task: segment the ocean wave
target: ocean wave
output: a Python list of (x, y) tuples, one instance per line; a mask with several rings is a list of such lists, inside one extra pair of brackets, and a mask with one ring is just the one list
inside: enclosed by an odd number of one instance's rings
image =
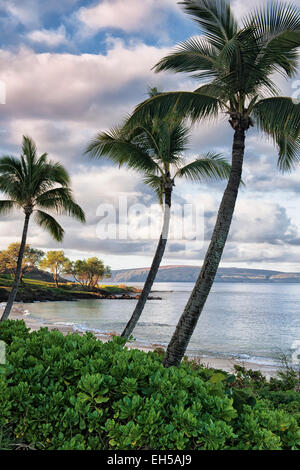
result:
[(102, 330), (98, 328), (92, 328), (85, 325), (79, 324), (71, 324), (72, 327), (75, 332), (80, 332), (84, 333), (88, 331), (97, 334), (109, 334), (110, 332)]
[(174, 325), (162, 323), (158, 323), (144, 322), (139, 322), (137, 326), (148, 326), (152, 327), (154, 326), (165, 327), (173, 327)]
[(245, 362), (259, 365), (274, 366), (278, 367), (280, 365), (280, 361), (274, 358), (259, 356), (253, 356), (249, 354), (241, 353), (234, 353), (226, 352), (222, 353), (218, 351), (211, 351), (207, 352), (207, 351), (188, 350), (186, 355), (189, 357), (198, 357), (210, 359), (214, 359), (215, 358), (232, 360), (241, 362), (241, 363)]

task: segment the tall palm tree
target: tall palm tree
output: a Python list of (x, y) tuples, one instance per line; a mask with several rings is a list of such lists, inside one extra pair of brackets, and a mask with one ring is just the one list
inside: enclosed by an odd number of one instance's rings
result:
[(164, 119), (152, 118), (145, 118), (134, 126), (130, 132), (126, 132), (123, 128), (115, 129), (107, 133), (100, 133), (88, 147), (87, 151), (93, 158), (107, 157), (119, 165), (125, 164), (129, 168), (136, 170), (142, 174), (144, 182), (154, 189), (163, 208), (163, 226), (151, 267), (148, 274), (142, 291), (133, 313), (122, 334), (126, 339), (130, 336), (141, 315), (156, 276), (165, 251), (169, 229), (172, 194), (176, 178), (186, 178), (192, 181), (204, 181), (210, 179), (222, 179), (227, 178), (230, 172), (230, 166), (220, 154), (208, 153), (185, 165), (183, 155), (188, 139), (188, 129), (184, 126), (183, 121), (174, 114), (165, 116)]
[(274, 73), (279, 73), (288, 78), (293, 77), (297, 71), (298, 61), (298, 49), (300, 45), (300, 9), (288, 3), (271, 2), (247, 16), (239, 26), (227, 0), (186, 0), (181, 3), (187, 14), (191, 16), (201, 28), (201, 36), (191, 38), (179, 45), (175, 51), (160, 61), (156, 66), (156, 71), (169, 70), (176, 72), (189, 72), (197, 79), (207, 82), (192, 92), (175, 92), (165, 93), (147, 100), (136, 109), (128, 123), (128, 128), (132, 127), (146, 115), (155, 115), (159, 106), (159, 114), (161, 118), (175, 108), (183, 116), (189, 116), (193, 121), (227, 114), (233, 131), (232, 164), (231, 173), (222, 199), (212, 237), (196, 284), (169, 344), (164, 361), (164, 366), (178, 365), (182, 359), (211, 289), (227, 239), (233, 215), (241, 179), (244, 156), (246, 132), (253, 126), (267, 135), (279, 149), (278, 165), (281, 170), (291, 170), (299, 159), (300, 105), (289, 97), (281, 97), (274, 81)]
[(85, 216), (83, 211), (74, 201), (69, 185), (70, 181), (68, 173), (62, 165), (49, 160), (46, 152), (38, 158), (36, 146), (31, 138), (23, 136), (22, 151), (20, 158), (16, 158), (12, 156), (4, 156), (0, 158), (0, 189), (9, 199), (0, 201), (0, 213), (5, 214), (16, 208), (21, 208), (25, 214), (25, 218), (15, 277), (5, 310), (1, 318), (1, 322), (8, 318), (15, 299), (19, 283), (30, 218), (34, 212), (36, 222), (43, 228), (57, 241), (63, 241), (64, 231), (60, 224), (48, 213), (44, 209), (60, 214), (67, 214), (84, 223)]

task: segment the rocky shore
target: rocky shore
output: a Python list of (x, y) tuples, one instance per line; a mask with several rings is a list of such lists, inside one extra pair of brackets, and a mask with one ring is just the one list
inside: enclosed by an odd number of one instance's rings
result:
[[(135, 293), (134, 294), (130, 291), (125, 291), (120, 294), (115, 294), (100, 288), (95, 292), (89, 292), (70, 290), (50, 288), (40, 288), (27, 286), (23, 289), (19, 289), (16, 299), (16, 302), (29, 303), (39, 301), (39, 302), (58, 301), (71, 301), (88, 299), (93, 300), (102, 299), (125, 300), (136, 300), (139, 298), (139, 294)], [(0, 302), (6, 302), (9, 294), (9, 290), (0, 286)], [(161, 300), (161, 297), (156, 296), (154, 297), (149, 297), (148, 300)]]

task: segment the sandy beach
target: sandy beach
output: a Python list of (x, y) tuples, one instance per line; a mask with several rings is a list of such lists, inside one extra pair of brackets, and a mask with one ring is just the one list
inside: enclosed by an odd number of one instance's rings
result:
[[(209, 357), (200, 355), (196, 357), (197, 361), (205, 366), (224, 370), (228, 372), (234, 372), (234, 365), (236, 364), (256, 371), (259, 370), (268, 378), (277, 375), (279, 368), (274, 365), (264, 364), (238, 360), (233, 357)], [(55, 329), (60, 331), (64, 334), (76, 333), (83, 334), (83, 332), (77, 330), (71, 326), (54, 324), (49, 322), (42, 322), (37, 319), (30, 316), (25, 308), (21, 304), (16, 304), (13, 308), (9, 319), (20, 319), (24, 320), (27, 326), (31, 331), (35, 331), (42, 327), (46, 327), (50, 330)], [(158, 347), (163, 348), (162, 344), (156, 344), (146, 345), (136, 341), (133, 343), (128, 343), (127, 348), (134, 348), (145, 351), (145, 352), (153, 350)], [(115, 336), (119, 334), (114, 331), (102, 333), (98, 333), (93, 331), (91, 332), (100, 340), (104, 342), (111, 340)], [(1, 305), (1, 311), (3, 308)], [(191, 359), (195, 359), (192, 356)]]

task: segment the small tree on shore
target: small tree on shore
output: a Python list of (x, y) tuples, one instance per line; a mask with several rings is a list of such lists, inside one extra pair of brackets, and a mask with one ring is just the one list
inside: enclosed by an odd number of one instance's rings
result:
[(46, 257), (42, 260), (40, 264), (40, 268), (50, 271), (53, 277), (54, 282), (57, 288), (59, 287), (59, 280), (62, 274), (68, 272), (68, 268), (71, 261), (65, 256), (63, 250), (57, 251), (49, 251), (46, 253)]
[[(11, 274), (15, 278), (17, 270), (17, 264), (20, 248), (20, 243), (15, 242), (10, 244), (7, 249), (0, 252), (0, 272), (5, 272)], [(23, 259), (22, 262), (20, 274), (20, 282), (22, 282), (23, 276), (27, 273), (33, 270), (38, 267), (40, 262), (44, 255), (43, 251), (33, 248), (26, 244), (25, 246)]]
[(111, 277), (111, 271), (109, 266), (105, 266), (102, 260), (95, 257), (93, 257), (86, 260), (77, 260), (73, 262), (70, 262), (66, 268), (66, 273), (71, 274), (74, 278), (81, 286), (86, 287), (93, 288), (97, 286), (102, 279)]

